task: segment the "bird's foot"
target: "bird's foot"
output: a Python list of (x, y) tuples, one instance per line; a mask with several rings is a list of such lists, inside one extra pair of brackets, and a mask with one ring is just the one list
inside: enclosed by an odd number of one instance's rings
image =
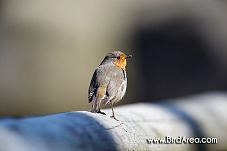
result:
[(120, 121), (113, 115), (111, 116), (109, 116), (117, 121)]
[(99, 113), (105, 115), (107, 114), (103, 112), (101, 112), (100, 108), (97, 113)]

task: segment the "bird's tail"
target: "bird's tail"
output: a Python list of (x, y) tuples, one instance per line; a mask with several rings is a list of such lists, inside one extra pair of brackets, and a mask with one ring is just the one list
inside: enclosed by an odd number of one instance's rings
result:
[(101, 103), (105, 96), (106, 90), (107, 89), (103, 87), (99, 87), (101, 88), (98, 88), (94, 101), (94, 104), (92, 106), (91, 112), (95, 113), (99, 111), (100, 109), (100, 107)]

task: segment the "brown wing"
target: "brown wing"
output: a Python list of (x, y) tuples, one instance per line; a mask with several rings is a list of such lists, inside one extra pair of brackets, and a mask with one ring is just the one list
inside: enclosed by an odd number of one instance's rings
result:
[(90, 84), (88, 92), (88, 100), (89, 104), (91, 101), (92, 103), (93, 97), (97, 89), (96, 78), (97, 80), (97, 69), (96, 69), (93, 74)]
[(94, 96), (97, 92), (97, 90), (100, 86), (106, 88), (108, 83), (109, 83), (111, 75), (110, 69), (111, 71), (111, 69), (109, 65), (100, 65), (94, 72), (93, 76), (91, 80), (88, 92), (88, 99), (89, 103), (92, 101)]

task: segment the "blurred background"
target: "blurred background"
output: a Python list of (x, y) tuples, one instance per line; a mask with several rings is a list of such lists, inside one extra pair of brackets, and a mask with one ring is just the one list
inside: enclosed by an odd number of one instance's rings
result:
[(12, 0), (0, 0), (0, 116), (41, 114), (80, 110), (89, 110), (91, 106), (87, 100), (88, 87), (94, 70), (101, 62), (107, 53), (114, 50), (120, 50), (128, 54), (132, 54), (133, 58), (129, 59), (127, 64), (128, 82), (128, 87), (126, 95), (118, 105), (138, 102), (164, 100), (194, 94), (213, 91), (225, 91), (227, 87), (227, 15), (227, 1), (221, 0), (199, 1), (163, 0), (141, 1), (133, 0), (96, 1), (52, 0), (22, 0), (18, 1)]

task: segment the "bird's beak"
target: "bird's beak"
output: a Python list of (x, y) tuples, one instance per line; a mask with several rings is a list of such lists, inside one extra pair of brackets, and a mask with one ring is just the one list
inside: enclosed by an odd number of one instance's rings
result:
[(124, 58), (126, 59), (133, 57), (131, 56), (133, 55), (129, 55)]

